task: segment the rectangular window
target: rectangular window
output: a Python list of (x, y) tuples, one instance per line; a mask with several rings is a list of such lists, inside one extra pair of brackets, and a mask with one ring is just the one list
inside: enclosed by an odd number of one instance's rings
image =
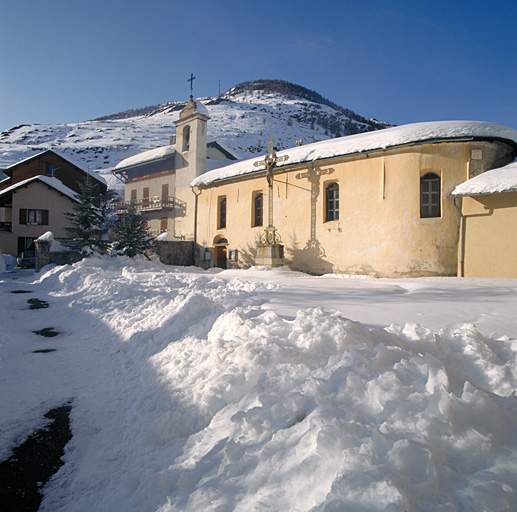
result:
[(149, 187), (148, 189), (147, 187), (143, 189), (143, 196), (142, 205), (144, 208), (149, 206)]
[(168, 225), (168, 218), (166, 217), (162, 217), (160, 223), (160, 232), (163, 233), (167, 231)]
[(49, 210), (31, 209), (19, 209), (19, 223), (29, 225), (48, 225), (49, 219)]
[(325, 220), (330, 221), (339, 220), (339, 185), (336, 183), (332, 183), (326, 187), (326, 211)]
[(47, 174), (52, 177), (56, 176), (55, 175), (56, 168), (55, 164), (49, 163), (47, 165)]
[(166, 203), (168, 201), (169, 193), (169, 184), (162, 184), (162, 203)]
[(227, 207), (226, 196), (220, 196), (218, 200), (218, 229), (225, 229), (226, 227), (227, 215)]
[(132, 202), (136, 203), (137, 199), (137, 191), (136, 189), (132, 189), (130, 193), (131, 202)]
[(259, 226), (263, 226), (263, 192), (255, 192), (253, 196), (253, 226), (255, 227)]
[(35, 249), (35, 243), (34, 245), (35, 238), (27, 237), (18, 237), (18, 254), (19, 256), (22, 252), (29, 251), (34, 251)]
[(441, 197), (441, 177), (434, 173), (427, 173), (421, 178), (420, 185), (420, 214), (421, 218), (426, 218), (441, 217), (441, 205), (440, 201)]

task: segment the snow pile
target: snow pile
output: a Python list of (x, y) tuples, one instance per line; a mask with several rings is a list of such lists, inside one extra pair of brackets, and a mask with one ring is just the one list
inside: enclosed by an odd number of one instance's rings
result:
[[(12, 446), (29, 418), (58, 400), (73, 399), (72, 420), (73, 437), (66, 450), (64, 465), (46, 490), (41, 510), (212, 511), (288, 510), (293, 511), (509, 511), (517, 508), (517, 397), (517, 339), (482, 334), (473, 324), (433, 331), (416, 323), (370, 328), (349, 319), (340, 311), (306, 306), (301, 295), (289, 296), (300, 308), (293, 317), (268, 309), (267, 299), (289, 293), (288, 282), (297, 279), (296, 273), (247, 271), (214, 273), (174, 268), (122, 257), (86, 259), (72, 266), (54, 267), (26, 285), (42, 298), (44, 292), (52, 306), (33, 315), (25, 312), (25, 326), (16, 323), (21, 311), (9, 310), (10, 336), (3, 335), (3, 361), (10, 357), (19, 367), (6, 367), (0, 447)], [(52, 319), (57, 330), (69, 334), (55, 355), (26, 354), (28, 341), (21, 342), (23, 330)], [(23, 372), (39, 374), (40, 388), (26, 389)], [(338, 286), (371, 287), (377, 282), (338, 279)], [(332, 278), (313, 278), (322, 297)], [(494, 284), (492, 302), (500, 290)], [(8, 285), (20, 287), (20, 279)], [(6, 286), (0, 298), (6, 300)]]
[(50, 244), (50, 252), (61, 252), (70, 250), (68, 248), (63, 246), (59, 241), (55, 240), (53, 233), (51, 231), (47, 231), (37, 239), (38, 241), (43, 242), (49, 242)]
[(452, 193), (453, 196), (465, 196), (513, 192), (517, 191), (517, 161), (503, 167), (489, 171), (483, 173), (457, 186)]
[[(389, 128), (383, 130), (363, 133), (313, 143), (278, 152), (278, 156), (288, 155), (288, 159), (285, 163), (281, 163), (276, 167), (289, 166), (295, 164), (346, 155), (390, 148), (413, 143), (461, 139), (467, 137), (498, 138), (517, 142), (517, 130), (506, 126), (487, 122), (469, 121), (441, 121), (437, 122), (416, 123)], [(253, 162), (263, 159), (252, 159), (226, 166), (226, 167), (203, 174), (193, 181), (192, 186), (199, 186), (245, 174), (257, 172)], [(265, 169), (263, 164), (258, 169)]]
[(13, 256), (4, 254), (0, 254), (0, 272), (4, 272), (9, 269), (9, 268), (14, 267), (18, 264), (16, 260)]

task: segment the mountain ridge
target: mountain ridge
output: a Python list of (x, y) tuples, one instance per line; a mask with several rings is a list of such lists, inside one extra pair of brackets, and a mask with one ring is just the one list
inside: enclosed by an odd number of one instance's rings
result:
[[(222, 94), (213, 97), (197, 98), (209, 110), (208, 137), (216, 139), (242, 158), (249, 158), (266, 153), (269, 137), (273, 137), (277, 151), (293, 147), (300, 140), (307, 143), (385, 128), (393, 125), (373, 119), (365, 118), (326, 99), (314, 91), (282, 80), (256, 80), (238, 84)], [(121, 184), (112, 176), (111, 171), (121, 160), (144, 151), (169, 144), (170, 138), (175, 132), (175, 122), (187, 101), (171, 101), (156, 105), (129, 110), (79, 123), (19, 125), (0, 133), (0, 170), (43, 150), (55, 148), (91, 171), (97, 172), (107, 180), (110, 188), (120, 188)]]

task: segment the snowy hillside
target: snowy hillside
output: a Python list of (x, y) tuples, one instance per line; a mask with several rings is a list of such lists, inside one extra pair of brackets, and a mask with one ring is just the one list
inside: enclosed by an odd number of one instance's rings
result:
[[(390, 125), (373, 120), (366, 119), (323, 99), (315, 93), (299, 86), (278, 81), (258, 81), (236, 86), (217, 98), (201, 98), (209, 113), (208, 136), (215, 138), (244, 158), (266, 153), (269, 136), (273, 137), (278, 150), (295, 146), (296, 140), (303, 139), (305, 144), (333, 137), (383, 128)], [(111, 188), (119, 188), (120, 184), (111, 175), (111, 170), (123, 159), (144, 151), (169, 144), (169, 137), (175, 134), (175, 123), (185, 102), (170, 102), (165, 104), (121, 113), (86, 122), (55, 125), (24, 125), (15, 127), (0, 134), (0, 170), (45, 149), (58, 148), (92, 171), (98, 171), (108, 182)], [(284, 87), (271, 87), (280, 82)]]
[[(209, 271), (169, 267), (136, 259), (103, 257), (87, 259), (72, 266), (48, 267), (39, 275), (27, 269), (0, 273), (0, 300), (4, 322), (0, 334), (0, 461), (33, 432), (47, 423), (45, 412), (69, 403), (72, 436), (64, 451), (64, 465), (45, 488), (41, 511), (278, 512), (454, 512), (512, 512), (517, 510), (517, 323), (517, 284), (515, 280), (440, 278), (394, 280), (355, 279), (339, 276), (312, 277), (283, 269)], [(30, 311), (30, 300), (48, 307)]]

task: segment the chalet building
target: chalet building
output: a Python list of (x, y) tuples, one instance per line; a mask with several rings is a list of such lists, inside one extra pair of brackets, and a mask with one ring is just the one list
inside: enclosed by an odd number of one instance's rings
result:
[(107, 191), (107, 184), (99, 177), (92, 175), (57, 151), (48, 150), (21, 161), (2, 171), (8, 177), (0, 182), (0, 253), (18, 256), (21, 252), (34, 249), (34, 240), (48, 231), (52, 231), (56, 239), (67, 237), (65, 229), (69, 225), (64, 213), (72, 211), (72, 206), (81, 185), (89, 176), (97, 196)]
[(191, 97), (176, 122), (176, 136), (171, 138), (171, 145), (147, 151), (121, 161), (112, 172), (125, 183), (125, 194), (124, 201), (115, 205), (115, 213), (122, 214), (127, 210), (129, 204), (133, 203), (138, 211), (147, 219), (150, 232), (154, 235), (166, 234), (168, 240), (183, 240), (192, 241), (194, 237), (194, 221), (195, 199), (189, 183), (208, 169), (213, 169), (237, 160), (237, 156), (215, 140), (207, 140), (208, 111), (204, 105)]
[[(454, 276), (460, 271), (460, 246), (463, 242), (468, 253), (475, 244), (491, 244), (493, 239), (483, 237), (484, 231), (492, 229), (478, 215), (492, 210), (501, 230), (500, 239), (511, 238), (515, 255), (515, 210), (504, 207), (511, 194), (490, 195), (461, 199), (459, 193), (454, 198), (450, 195), (461, 183), (512, 162), (517, 154), (517, 130), (492, 123), (459, 121), (412, 124), (319, 142), (278, 152), (271, 151), (266, 159), (253, 159), (236, 163), (200, 175), (192, 181), (196, 210), (195, 236), (197, 263), (206, 268), (214, 266), (244, 268), (260, 263), (259, 252), (268, 244), (280, 247), (276, 264), (285, 264), (293, 269), (315, 274), (334, 273), (363, 274), (381, 277), (424, 276)], [(462, 215), (467, 226), (480, 225), (476, 239), (461, 236)], [(272, 223), (277, 240), (265, 241), (264, 234), (270, 232)], [(476, 273), (473, 261), (466, 258), (465, 271)], [(517, 261), (515, 256), (507, 262), (515, 276)], [(498, 252), (494, 242), (493, 252)]]

